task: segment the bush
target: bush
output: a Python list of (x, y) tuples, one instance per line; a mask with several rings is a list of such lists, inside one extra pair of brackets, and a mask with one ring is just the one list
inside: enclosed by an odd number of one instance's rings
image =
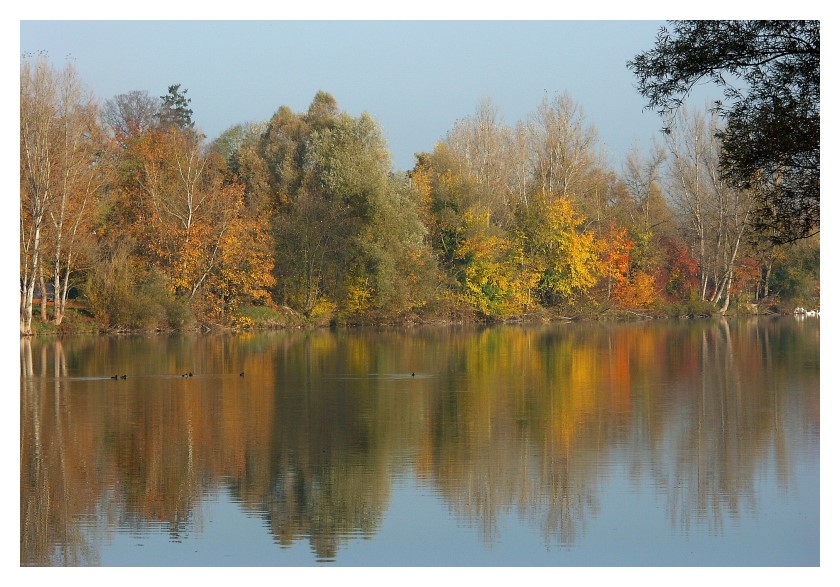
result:
[(669, 306), (666, 310), (669, 316), (676, 317), (708, 317), (717, 314), (719, 311), (716, 305), (710, 302), (696, 299), (690, 299)]
[(242, 306), (238, 312), (235, 321), (237, 325), (248, 328), (286, 328), (286, 327), (303, 325), (305, 321), (302, 316), (288, 308), (276, 309), (264, 306)]
[(94, 320), (90, 313), (84, 310), (68, 309), (65, 314), (59, 328), (62, 334), (94, 334), (100, 332), (101, 329), (99, 323)]
[(193, 318), (187, 301), (176, 297), (169, 287), (167, 277), (157, 270), (141, 270), (132, 266), (128, 244), (117, 249), (110, 257), (94, 266), (83, 289), (83, 294), (94, 317), (106, 327), (133, 329), (182, 328), (190, 324)]

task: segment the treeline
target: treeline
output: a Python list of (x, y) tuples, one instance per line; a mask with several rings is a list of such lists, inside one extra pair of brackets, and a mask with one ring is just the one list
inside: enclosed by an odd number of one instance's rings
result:
[(44, 321), (60, 328), (65, 318), (80, 320), (86, 315), (105, 328), (134, 329), (449, 320), (495, 320), (534, 316), (598, 315), (613, 312), (679, 315), (819, 305), (819, 237), (781, 246), (752, 229), (753, 196), (727, 186), (718, 172), (720, 122), (710, 115), (682, 112), (678, 126), (648, 153), (630, 152), (620, 170), (611, 169), (599, 152), (597, 133), (570, 95), (545, 98), (525, 121), (505, 125), (490, 100), (481, 103), (472, 117), (457, 121), (431, 152), (417, 154), (414, 169), (395, 173), (381, 129), (369, 114), (354, 117), (341, 110), (333, 96), (320, 91), (304, 113), (281, 106), (269, 121), (236, 125), (211, 142), (194, 126), (187, 90), (175, 84), (160, 98), (138, 90), (97, 103), (71, 64), (56, 70), (44, 56), (25, 57), (21, 66), (21, 184), (20, 233), (21, 332), (28, 335)]

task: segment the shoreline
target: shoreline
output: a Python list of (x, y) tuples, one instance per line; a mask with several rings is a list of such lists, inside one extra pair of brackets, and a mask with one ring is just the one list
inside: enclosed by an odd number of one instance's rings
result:
[(377, 329), (410, 329), (428, 327), (487, 327), (507, 325), (529, 325), (559, 323), (617, 323), (674, 320), (692, 320), (718, 318), (732, 318), (765, 316), (770, 317), (795, 316), (795, 312), (763, 310), (748, 312), (668, 314), (664, 312), (639, 310), (612, 310), (567, 316), (548, 312), (511, 317), (506, 319), (485, 319), (462, 316), (457, 318), (417, 318), (398, 320), (333, 320), (320, 322), (270, 323), (242, 326), (214, 324), (193, 326), (182, 328), (134, 328), (108, 327), (89, 319), (82, 322), (70, 321), (57, 326), (50, 322), (33, 321), (33, 326), (38, 325), (31, 334), (20, 334), (20, 338), (79, 336), (127, 336), (173, 334), (209, 334), (230, 333), (239, 334), (259, 332), (349, 330), (372, 328)]

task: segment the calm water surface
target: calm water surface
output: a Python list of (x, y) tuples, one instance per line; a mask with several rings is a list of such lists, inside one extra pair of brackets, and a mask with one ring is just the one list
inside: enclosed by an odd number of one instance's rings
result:
[(233, 335), (22, 339), (21, 344), (21, 565), (186, 566), (457, 566), (819, 566), (820, 472), (819, 319), (764, 318), (466, 329), (438, 328), (397, 331), (286, 332)]

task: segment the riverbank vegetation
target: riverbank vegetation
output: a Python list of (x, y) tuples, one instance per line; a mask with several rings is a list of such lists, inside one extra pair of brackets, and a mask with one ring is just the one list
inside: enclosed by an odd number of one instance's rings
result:
[(175, 84), (160, 98), (140, 90), (99, 101), (88, 90), (71, 63), (58, 70), (45, 56), (28, 56), (21, 63), (21, 166), (20, 237), (21, 334), (89, 330), (287, 327), (310, 325), (696, 315), (774, 311), (819, 307), (819, 235), (786, 243), (755, 227), (755, 187), (732, 188), (720, 175), (722, 121), (712, 113), (679, 109), (670, 132), (646, 151), (629, 152), (617, 169), (600, 152), (597, 132), (570, 94), (546, 96), (526, 119), (508, 125), (490, 99), (481, 101), (472, 117), (457, 121), (429, 152), (418, 153), (412, 170), (394, 170), (382, 130), (371, 115), (350, 116), (328, 92), (317, 92), (305, 113), (281, 105), (269, 120), (235, 125), (211, 141), (194, 126), (187, 89)]

